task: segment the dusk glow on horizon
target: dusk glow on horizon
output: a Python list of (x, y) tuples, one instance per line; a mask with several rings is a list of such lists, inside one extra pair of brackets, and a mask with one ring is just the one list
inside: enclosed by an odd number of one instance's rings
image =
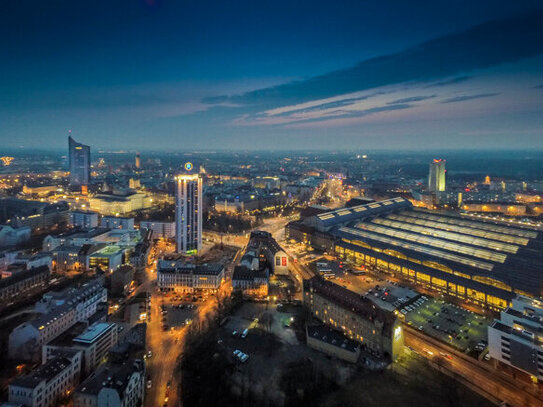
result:
[(379, 2), (344, 1), (337, 4), (327, 1), (297, 2), (188, 2), (142, 1), (61, 1), (46, 5), (38, 1), (1, 2), (0, 17), (2, 72), (0, 79), (0, 139), (6, 148), (32, 148), (38, 140), (48, 140), (48, 148), (62, 148), (69, 128), (78, 138), (99, 148), (131, 148), (140, 150), (201, 149), (237, 149), (304, 148), (435, 149), (470, 148), (480, 149), (543, 148), (543, 10), (539, 1), (443, 1), (406, 3), (398, 0)]

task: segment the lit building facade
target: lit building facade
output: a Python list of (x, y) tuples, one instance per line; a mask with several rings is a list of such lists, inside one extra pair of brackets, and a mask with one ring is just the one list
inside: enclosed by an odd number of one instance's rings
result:
[(268, 296), (269, 290), (269, 274), (268, 270), (252, 270), (242, 265), (235, 267), (232, 279), (232, 287), (234, 291), (240, 291), (244, 296), (262, 298)]
[(467, 302), (497, 310), (505, 309), (518, 294), (537, 299), (542, 296), (543, 278), (540, 271), (543, 266), (543, 232), (534, 227), (504, 224), (487, 219), (468, 217), (449, 212), (434, 212), (417, 209), (402, 197), (348, 208), (343, 208), (308, 218), (300, 227), (304, 227), (304, 234), (290, 234), (289, 238), (310, 239), (319, 238), (327, 241), (326, 248), (349, 263), (363, 265), (371, 270), (392, 275), (418, 288), (432, 290)]
[(98, 226), (98, 212), (80, 210), (70, 211), (70, 226), (83, 228), (84, 229), (90, 229), (94, 228)]
[(175, 222), (153, 221), (140, 221), (140, 229), (147, 229), (152, 231), (152, 235), (153, 239), (165, 238), (166, 239), (173, 239), (175, 236)]
[(364, 350), (380, 357), (394, 361), (401, 354), (404, 344), (403, 332), (400, 322), (393, 313), (377, 307), (372, 301), (353, 292), (343, 287), (315, 276), (309, 280), (305, 280), (303, 286), (303, 298), (304, 304), (310, 311), (313, 316), (329, 326), (341, 331), (349, 338), (359, 343)]
[(130, 217), (110, 216), (103, 216), (101, 220), (100, 227), (114, 229), (121, 229), (134, 230), (134, 218)]
[(98, 407), (102, 406), (115, 407), (138, 407), (144, 405), (145, 389), (145, 366), (142, 360), (129, 359), (121, 363), (107, 363), (101, 366), (90, 376), (77, 387), (74, 392), (73, 403), (73, 407)]
[(512, 306), (501, 312), (499, 320), (495, 320), (488, 328), (488, 344), (490, 357), (499, 362), (516, 368), (530, 375), (533, 380), (543, 380), (543, 301), (520, 296), (512, 300)]
[(121, 215), (136, 211), (153, 207), (154, 203), (152, 198), (141, 192), (128, 191), (123, 193), (99, 193), (89, 198), (89, 204), (91, 209), (98, 212), (103, 215)]
[(20, 296), (26, 292), (36, 288), (45, 286), (50, 276), (50, 269), (46, 265), (33, 268), (17, 272), (8, 277), (0, 279), (0, 300), (7, 302), (13, 298)]
[(79, 187), (84, 186), (88, 186), (90, 182), (90, 146), (85, 145), (77, 142), (69, 135), (69, 166), (70, 174), (69, 181), (71, 186)]
[(98, 304), (107, 302), (107, 291), (98, 279), (86, 284), (79, 288), (70, 288), (62, 292), (51, 292), (44, 294), (43, 298), (35, 304), (35, 312), (42, 314), (36, 318), (18, 325), (9, 335), (9, 358), (29, 360), (41, 355), (41, 347), (62, 334), (76, 323), (86, 321), (96, 313)]
[(60, 405), (62, 399), (68, 395), (79, 383), (81, 367), (81, 352), (77, 351), (64, 351), (46, 363), (26, 375), (15, 378), (9, 385), (9, 402), (18, 405), (30, 407), (51, 407)]
[(183, 260), (174, 261), (166, 260), (160, 260), (157, 269), (157, 287), (162, 290), (186, 293), (190, 293), (198, 291), (213, 293), (218, 291), (224, 279), (224, 266), (220, 264), (207, 264), (197, 265), (184, 263)]
[[(202, 178), (197, 174), (182, 174), (177, 177), (176, 204), (176, 242), (177, 252), (182, 253), (196, 253), (200, 251), (202, 246)], [(191, 163), (187, 163), (186, 166)]]
[(429, 191), (434, 192), (441, 192), (445, 191), (446, 187), (446, 171), (445, 164), (446, 166), (446, 161), (442, 159), (434, 159), (430, 164), (429, 172), (428, 187)]
[(114, 323), (98, 322), (91, 325), (83, 332), (75, 337), (68, 332), (67, 340), (63, 341), (64, 338), (60, 337), (47, 344), (42, 347), (42, 358), (43, 364), (55, 357), (59, 350), (71, 350), (81, 352), (83, 372), (87, 375), (91, 373), (106, 359), (108, 351), (117, 343), (118, 337), (118, 326)]

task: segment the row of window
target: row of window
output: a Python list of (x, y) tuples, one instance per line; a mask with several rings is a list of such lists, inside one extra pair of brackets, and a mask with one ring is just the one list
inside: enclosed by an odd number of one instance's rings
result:
[[(415, 283), (425, 285), (432, 289), (435, 289), (457, 297), (470, 299), (491, 306), (499, 308), (506, 308), (508, 304), (507, 300), (458, 284), (450, 282), (443, 278), (434, 277), (422, 272), (385, 261), (379, 258), (354, 251), (340, 246), (336, 246), (336, 251), (339, 256), (349, 260), (354, 260), (355, 262), (372, 266), (383, 272), (391, 272), (400, 277), (410, 280)], [(495, 279), (496, 284), (504, 284)]]

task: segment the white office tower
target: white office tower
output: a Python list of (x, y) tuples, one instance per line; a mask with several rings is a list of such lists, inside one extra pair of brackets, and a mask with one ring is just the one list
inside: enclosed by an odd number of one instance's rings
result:
[(194, 254), (200, 252), (202, 245), (202, 178), (197, 174), (183, 174), (177, 176), (176, 205), (176, 242), (177, 252), (181, 253)]
[(428, 190), (431, 192), (441, 192), (445, 191), (446, 187), (446, 171), (445, 167), (446, 161), (442, 159), (434, 159), (430, 164), (428, 184)]

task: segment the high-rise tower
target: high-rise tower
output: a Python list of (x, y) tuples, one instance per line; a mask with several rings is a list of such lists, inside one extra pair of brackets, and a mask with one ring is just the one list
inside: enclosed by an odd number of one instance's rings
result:
[(434, 159), (430, 164), (429, 172), (428, 185), (428, 190), (431, 192), (440, 192), (445, 191), (446, 187), (446, 171), (445, 167), (446, 161), (443, 159)]
[(90, 182), (90, 146), (85, 145), (77, 142), (71, 137), (71, 130), (68, 137), (69, 144), (69, 169), (70, 173), (69, 180), (70, 186), (79, 187), (84, 186), (88, 186)]
[[(201, 250), (202, 244), (202, 178), (197, 174), (184, 173), (176, 176), (176, 244), (177, 252), (182, 253), (194, 254)], [(191, 163), (186, 163), (185, 168), (189, 173), (193, 168)]]
[(135, 158), (135, 165), (136, 169), (140, 169), (141, 165), (141, 159), (140, 154), (141, 153), (137, 152)]

